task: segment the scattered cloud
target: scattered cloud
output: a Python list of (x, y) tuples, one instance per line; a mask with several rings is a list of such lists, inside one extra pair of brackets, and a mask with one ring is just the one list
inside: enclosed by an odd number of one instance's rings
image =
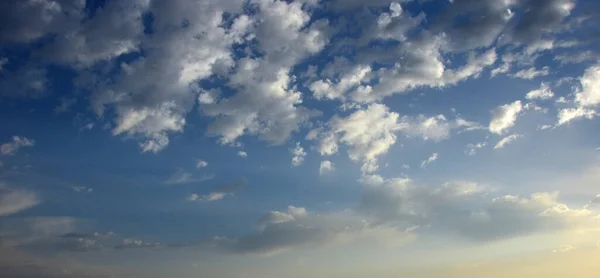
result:
[(500, 134), (514, 125), (520, 112), (522, 111), (523, 107), (520, 100), (515, 102), (508, 104), (503, 105), (498, 107), (492, 111), (492, 117), (491, 121), (489, 125), (489, 131), (493, 133)]
[(433, 153), (428, 159), (424, 160), (421, 164), (421, 168), (424, 168), (438, 159), (438, 153)]
[(203, 160), (197, 160), (196, 167), (196, 168), (201, 169), (199, 168), (204, 168), (208, 166), (208, 162), (207, 162)]
[(212, 189), (212, 191), (204, 195), (200, 195), (193, 193), (187, 197), (187, 201), (206, 201), (208, 202), (221, 200), (227, 196), (232, 195), (236, 192), (241, 189), (245, 186), (247, 182), (243, 179), (235, 182), (219, 184)]
[(554, 97), (554, 94), (547, 83), (542, 83), (539, 89), (536, 89), (531, 91), (526, 94), (525, 98), (530, 100), (537, 99), (544, 100), (548, 100)]
[(322, 175), (335, 170), (334, 164), (330, 161), (326, 160), (325, 161), (321, 161), (319, 168), (319, 173)]
[(293, 167), (297, 167), (303, 164), (305, 157), (307, 154), (302, 147), (301, 147), (299, 142), (297, 142), (295, 148), (294, 148), (290, 150), (293, 156), (291, 162)]
[(584, 107), (588, 107), (597, 106), (600, 102), (600, 65), (595, 65), (588, 68), (580, 79), (581, 89), (577, 91), (575, 95), (575, 99), (576, 103)]
[(511, 143), (523, 137), (522, 135), (518, 134), (511, 134), (501, 139), (494, 147), (494, 149), (500, 149), (505, 147), (506, 145)]
[(465, 154), (472, 156), (476, 154), (478, 149), (481, 149), (487, 146), (487, 142), (480, 142), (475, 144), (471, 143), (467, 144), (465, 152)]
[(515, 73), (512, 77), (529, 80), (533, 79), (537, 77), (544, 76), (548, 75), (550, 73), (548, 67), (545, 67), (541, 69), (532, 68), (521, 70)]
[(0, 145), (0, 154), (5, 155), (14, 155), (20, 149), (24, 147), (31, 147), (35, 145), (35, 140), (24, 137), (17, 136), (13, 136), (12, 138), (12, 142), (4, 143)]
[(244, 151), (239, 151), (238, 150), (237, 155), (243, 158), (247, 158), (248, 154)]
[(559, 111), (557, 124), (556, 125), (558, 126), (566, 124), (574, 120), (584, 118), (588, 119), (592, 119), (599, 114), (594, 110), (581, 107), (576, 107), (578, 108), (568, 108), (562, 109)]

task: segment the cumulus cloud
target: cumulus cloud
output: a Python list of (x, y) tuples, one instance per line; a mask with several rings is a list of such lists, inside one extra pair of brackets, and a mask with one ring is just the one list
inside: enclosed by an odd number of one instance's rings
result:
[(523, 107), (520, 100), (515, 102), (508, 104), (503, 105), (498, 107), (492, 111), (492, 117), (491, 121), (489, 125), (489, 131), (493, 133), (500, 134), (514, 125), (520, 112), (522, 111)]
[(566, 124), (574, 120), (579, 119), (585, 118), (588, 119), (592, 119), (599, 114), (594, 110), (581, 107), (577, 107), (575, 108), (568, 108), (562, 109), (559, 111), (557, 124), (556, 125), (558, 126)]
[(248, 154), (244, 151), (238, 151), (237, 154), (238, 156), (243, 158), (247, 158)]
[(319, 169), (319, 173), (322, 175), (326, 173), (331, 172), (335, 170), (334, 164), (330, 161), (326, 160), (320, 163)]
[(511, 143), (517, 140), (523, 136), (519, 134), (511, 134), (501, 139), (494, 147), (494, 149), (500, 149), (505, 147), (506, 145)]
[(12, 138), (12, 142), (4, 143), (0, 145), (0, 154), (5, 155), (14, 155), (20, 149), (24, 147), (31, 147), (35, 145), (35, 140), (24, 137), (17, 136), (13, 136)]
[(526, 94), (525, 98), (531, 100), (537, 99), (544, 100), (548, 100), (554, 97), (554, 94), (547, 83), (542, 83), (539, 89), (536, 89), (531, 91)]
[(187, 201), (206, 201), (208, 202), (221, 200), (227, 196), (232, 195), (236, 192), (241, 189), (246, 185), (246, 181), (242, 179), (243, 180), (235, 181), (235, 182), (219, 184), (212, 189), (212, 191), (204, 195), (199, 195), (194, 193), (187, 197)]
[(433, 153), (428, 159), (424, 160), (421, 164), (421, 168), (424, 168), (438, 159), (438, 153)]
[(37, 194), (29, 191), (11, 189), (0, 185), (0, 216), (5, 216), (15, 214), (35, 206), (41, 202)]
[(552, 232), (577, 228), (588, 224), (592, 216), (591, 212), (585, 209), (573, 209), (558, 201), (558, 193), (539, 192), (529, 196), (503, 195), (492, 197), (493, 191), (474, 183), (468, 182), (449, 182), (435, 187), (421, 186), (406, 178), (385, 179), (379, 176), (372, 176), (362, 180), (365, 186), (360, 208), (362, 212), (383, 222), (406, 222), (417, 225), (429, 225), (446, 228), (464, 237), (475, 240), (490, 240), (513, 237), (535, 233)]
[(587, 107), (597, 106), (600, 102), (600, 65), (595, 65), (588, 68), (580, 79), (581, 89), (575, 93), (575, 100), (578, 104), (582, 106)]
[(301, 147), (299, 142), (297, 142), (295, 147), (294, 148), (290, 150), (293, 156), (291, 161), (292, 165), (292, 166), (296, 167), (302, 165), (304, 161), (306, 154), (307, 154), (302, 147)]

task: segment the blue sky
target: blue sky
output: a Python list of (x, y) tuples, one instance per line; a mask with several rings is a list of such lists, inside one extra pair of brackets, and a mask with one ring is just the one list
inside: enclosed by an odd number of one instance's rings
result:
[(600, 256), (600, 149), (600, 68), (597, 27), (600, 4), (590, 0), (472, 0), (332, 1), (226, 0), (131, 1), (27, 0), (0, 2), (0, 270), (15, 277), (342, 277), (395, 277), (412, 274), (421, 277), (539, 277), (593, 277), (600, 269), (592, 262)]

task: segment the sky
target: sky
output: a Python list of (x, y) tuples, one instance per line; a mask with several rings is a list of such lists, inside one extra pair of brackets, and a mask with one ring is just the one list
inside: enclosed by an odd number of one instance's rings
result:
[(0, 2), (0, 271), (9, 277), (28, 278), (108, 277), (259, 278), (292, 277), (410, 277), (443, 278), (570, 277), (591, 278), (600, 273), (600, 42), (600, 2), (589, 0), (305, 0), (291, 1), (269, 0), (9, 0)]

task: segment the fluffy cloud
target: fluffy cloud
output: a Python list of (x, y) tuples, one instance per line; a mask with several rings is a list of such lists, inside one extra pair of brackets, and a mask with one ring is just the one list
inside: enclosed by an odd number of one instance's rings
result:
[(580, 227), (588, 224), (592, 216), (592, 212), (585, 209), (571, 209), (566, 204), (559, 202), (557, 193), (535, 193), (528, 197), (524, 197), (512, 195), (490, 196), (493, 192), (479, 185), (468, 182), (449, 182), (436, 187), (419, 186), (409, 179), (403, 178), (387, 179), (377, 176), (373, 176), (363, 179), (365, 187), (360, 207), (362, 212), (383, 222), (404, 223), (410, 223), (416, 225), (429, 225), (446, 228), (462, 236), (475, 240), (489, 240), (512, 237), (534, 233), (552, 232)]
[(596, 106), (596, 105), (600, 104), (600, 65), (596, 65), (587, 69), (582, 77), (580, 78), (581, 88), (575, 95), (575, 101), (580, 105), (586, 107)]
[(371, 104), (367, 107), (354, 112), (346, 117), (335, 116), (326, 123), (324, 127), (316, 128), (307, 135), (307, 140), (317, 140), (316, 150), (322, 155), (332, 155), (338, 151), (338, 145), (342, 144), (348, 147), (348, 154), (351, 160), (362, 163), (363, 174), (378, 170), (377, 159), (380, 155), (384, 155), (396, 141), (397, 137), (396, 133), (402, 133), (408, 136), (420, 137), (424, 139), (437, 141), (447, 139), (453, 129), (471, 130), (481, 128), (478, 124), (458, 118), (452, 121), (448, 120), (442, 115), (431, 117), (420, 115), (416, 117), (407, 116), (401, 117), (398, 113), (390, 111), (388, 107), (382, 104)]
[(525, 98), (530, 100), (537, 99), (544, 100), (548, 100), (554, 97), (554, 94), (550, 88), (547, 83), (542, 83), (539, 89), (536, 89), (531, 91), (526, 94)]
[(599, 114), (594, 110), (581, 107), (578, 107), (574, 108), (567, 108), (559, 110), (557, 125), (558, 126), (566, 124), (573, 120), (584, 118), (588, 119), (592, 119)]
[(523, 136), (519, 134), (511, 134), (501, 139), (494, 147), (494, 149), (500, 149), (502, 148), (506, 145), (511, 143), (517, 140)]
[(300, 124), (318, 114), (301, 106), (301, 93), (290, 84), (294, 78), (290, 75), (291, 67), (301, 59), (309, 55), (319, 52), (324, 46), (327, 40), (321, 29), (325, 26), (323, 22), (319, 21), (307, 26), (311, 16), (302, 9), (302, 4), (298, 2), (289, 3), (281, 1), (264, 0), (255, 2), (257, 9), (251, 30), (257, 42), (258, 51), (264, 55), (258, 58), (245, 57), (237, 61), (233, 74), (230, 76), (228, 85), (237, 91), (234, 95), (209, 104), (201, 104), (200, 108), (204, 114), (215, 118), (214, 123), (208, 128), (208, 133), (220, 137), (220, 141), (225, 144), (232, 144), (243, 134), (256, 134), (263, 140), (276, 145), (282, 144), (290, 137), (291, 133), (298, 130)]
[(40, 200), (36, 194), (32, 192), (21, 190), (16, 190), (1, 186), (0, 187), (0, 216), (5, 216), (17, 213), (35, 206), (39, 204)]
[(238, 156), (243, 158), (247, 158), (248, 154), (244, 151), (238, 151), (237, 154)]
[(326, 160), (320, 163), (319, 169), (319, 173), (322, 175), (326, 173), (331, 172), (335, 170), (334, 164), (330, 161)]
[(241, 189), (245, 186), (246, 182), (245, 180), (240, 180), (235, 182), (220, 184), (213, 188), (212, 191), (204, 195), (199, 195), (194, 193), (187, 197), (187, 201), (216, 201), (221, 200), (228, 195), (232, 195), (236, 192)]
[(498, 134), (502, 134), (506, 130), (514, 125), (517, 118), (523, 107), (520, 100), (515, 102), (498, 107), (492, 111), (492, 117), (491, 121), (489, 125), (489, 131)]
[(4, 143), (0, 145), (0, 154), (3, 155), (13, 155), (20, 149), (24, 147), (31, 147), (35, 145), (35, 140), (24, 137), (17, 136), (13, 136), (12, 138), (12, 142)]
[(295, 148), (294, 148), (290, 150), (293, 156), (291, 162), (294, 167), (300, 166), (304, 161), (304, 159), (307, 153), (306, 153), (302, 147), (301, 147), (299, 142), (297, 142)]

